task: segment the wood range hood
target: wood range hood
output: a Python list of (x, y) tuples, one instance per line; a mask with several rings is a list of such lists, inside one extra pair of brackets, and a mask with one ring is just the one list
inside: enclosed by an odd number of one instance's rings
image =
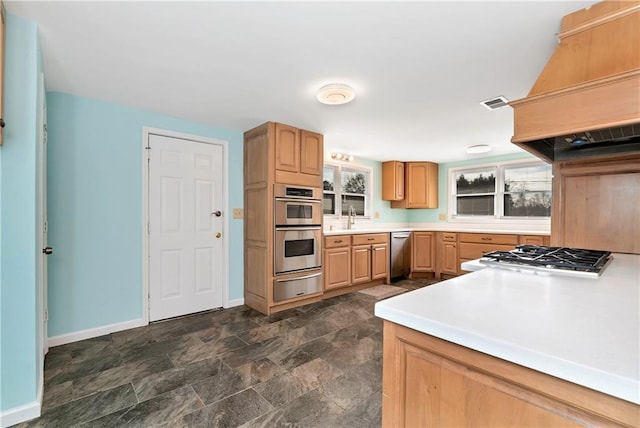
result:
[(558, 35), (559, 45), (530, 91), (527, 97), (510, 103), (514, 110), (514, 134), (512, 142), (548, 162), (553, 162), (640, 151), (640, 1), (604, 1), (585, 9), (566, 15), (562, 20), (562, 29)]

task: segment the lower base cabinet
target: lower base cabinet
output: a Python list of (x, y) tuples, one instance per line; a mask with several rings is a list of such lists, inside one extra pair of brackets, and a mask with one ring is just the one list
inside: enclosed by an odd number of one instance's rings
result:
[(370, 234), (346, 235), (325, 236), (324, 241), (324, 291), (329, 291), (350, 286), (361, 285), (366, 286), (368, 282), (383, 280), (388, 284), (389, 272), (389, 233), (383, 233)]
[(384, 321), (382, 427), (527, 427), (638, 426), (639, 412), (637, 405), (476, 351), (390, 322)]

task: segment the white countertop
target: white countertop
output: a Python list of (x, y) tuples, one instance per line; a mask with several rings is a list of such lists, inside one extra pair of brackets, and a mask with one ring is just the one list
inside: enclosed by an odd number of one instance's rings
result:
[(321, 232), (326, 236), (341, 235), (350, 235), (362, 233), (379, 233), (402, 232), (448, 232), (471, 233), (489, 233), (519, 235), (549, 235), (549, 231), (539, 231), (519, 229), (508, 230), (488, 229), (465, 227), (459, 227), (452, 225), (446, 226), (414, 227), (378, 227), (347, 229), (335, 229), (333, 230), (325, 229)]
[(492, 268), (483, 269), (379, 302), (375, 306), (376, 316), (413, 329), (634, 403), (640, 404), (640, 255), (614, 254), (614, 259), (599, 278), (578, 278), (563, 276), (544, 276)]

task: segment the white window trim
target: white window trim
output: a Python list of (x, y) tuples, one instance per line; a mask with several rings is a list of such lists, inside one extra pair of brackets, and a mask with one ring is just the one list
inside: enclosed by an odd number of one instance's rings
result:
[[(324, 166), (328, 166), (340, 169), (351, 169), (362, 170), (363, 172), (367, 172), (368, 181), (367, 182), (367, 190), (365, 208), (365, 216), (357, 216), (357, 219), (362, 219), (369, 220), (372, 218), (373, 192), (373, 168), (358, 164), (349, 164), (333, 162), (328, 162), (324, 161)], [(342, 203), (341, 198), (336, 197), (336, 207), (338, 214), (324, 214), (324, 219), (329, 220), (339, 220), (347, 218), (347, 216), (341, 214), (341, 205)], [(334, 192), (336, 196), (342, 192), (337, 192), (334, 188)], [(337, 184), (334, 177), (334, 187), (337, 186)]]
[(456, 185), (455, 175), (457, 172), (464, 171), (480, 170), (490, 168), (496, 168), (497, 172), (496, 181), (496, 189), (500, 189), (504, 188), (504, 175), (503, 171), (505, 167), (511, 167), (515, 166), (522, 167), (530, 165), (540, 165), (544, 161), (533, 159), (520, 159), (507, 161), (490, 163), (486, 163), (464, 166), (449, 168), (448, 172), (447, 201), (448, 199), (447, 216), (449, 222), (470, 223), (502, 224), (507, 223), (511, 224), (536, 225), (543, 223), (549, 223), (551, 217), (509, 217), (498, 215), (503, 212), (503, 208), (504, 202), (500, 192), (496, 190), (494, 201), (494, 216), (474, 216), (454, 215), (456, 207), (456, 196), (452, 193)]

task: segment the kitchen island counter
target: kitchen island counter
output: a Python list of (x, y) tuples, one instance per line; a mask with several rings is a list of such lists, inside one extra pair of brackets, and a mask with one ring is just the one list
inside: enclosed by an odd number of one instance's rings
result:
[(385, 320), (440, 339), (610, 395), (640, 405), (640, 255), (614, 254), (614, 258), (600, 278), (580, 278), (531, 274), (493, 268), (488, 268), (379, 302), (375, 305), (375, 314)]

